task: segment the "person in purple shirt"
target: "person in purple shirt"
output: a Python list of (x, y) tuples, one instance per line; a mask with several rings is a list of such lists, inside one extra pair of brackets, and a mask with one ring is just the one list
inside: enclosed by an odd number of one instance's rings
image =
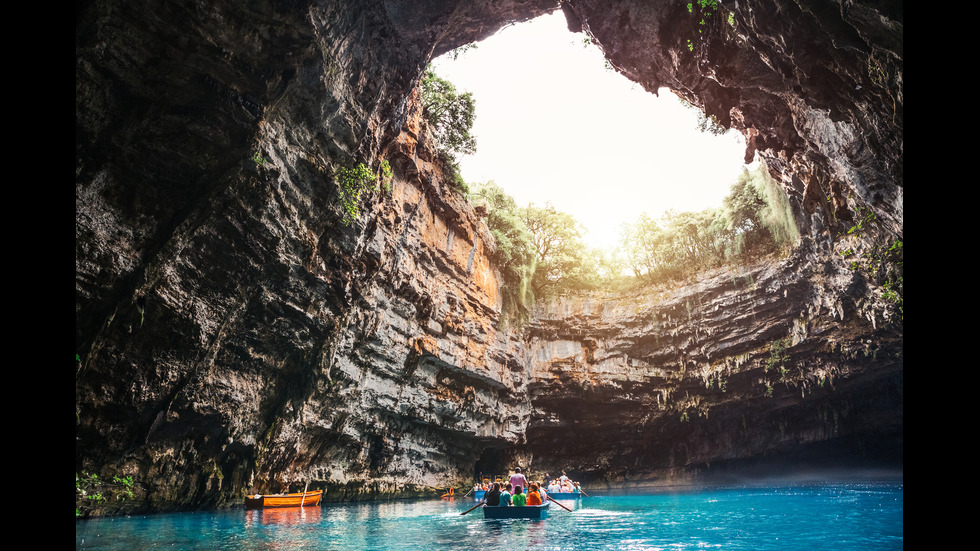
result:
[(510, 476), (509, 482), (511, 485), (515, 489), (519, 486), (523, 488), (528, 488), (528, 482), (524, 475), (521, 473), (521, 469), (518, 466), (515, 470), (515, 473)]

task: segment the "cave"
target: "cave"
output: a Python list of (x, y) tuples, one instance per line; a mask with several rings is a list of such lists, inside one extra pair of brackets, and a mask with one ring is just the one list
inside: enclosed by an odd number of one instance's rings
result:
[[(504, 0), (229, 2), (87, 0), (76, 3), (76, 473), (134, 477), (134, 497), (85, 509), (90, 515), (236, 506), (247, 493), (323, 486), (328, 500), (431, 495), (448, 485), (466, 489), (476, 473), (522, 463), (540, 472), (568, 470), (596, 487), (694, 482), (735, 472), (770, 473), (776, 463), (832, 470), (841, 465), (901, 470), (903, 442), (903, 337), (900, 256), (889, 255), (903, 240), (903, 11), (901, 3), (821, 0), (725, 0), (702, 33), (684, 1)], [(492, 259), (495, 243), (480, 213), (457, 188), (424, 129), (417, 92), (428, 61), (515, 23), (558, 10), (564, 13), (570, 32), (588, 35), (614, 69), (653, 94), (666, 88), (746, 137), (746, 158), (761, 157), (789, 196), (802, 240), (788, 257), (704, 276), (680, 287), (628, 293), (580, 293), (537, 306), (524, 327), (500, 325), (502, 279)], [(351, 221), (336, 177), (340, 168), (391, 163), (390, 189), (365, 192)], [(781, 374), (770, 369), (776, 342), (785, 344)]]

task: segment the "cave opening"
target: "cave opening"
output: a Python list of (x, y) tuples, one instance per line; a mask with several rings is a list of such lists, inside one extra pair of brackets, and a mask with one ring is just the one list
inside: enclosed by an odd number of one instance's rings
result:
[(461, 176), (468, 182), (494, 181), (523, 205), (552, 203), (558, 210), (569, 213), (587, 229), (584, 239), (594, 249), (612, 250), (621, 242), (624, 223), (632, 223), (645, 214), (659, 219), (666, 211), (691, 212), (718, 207), (741, 172), (757, 167), (758, 161), (745, 164), (745, 138), (736, 130), (723, 128), (665, 87), (654, 95), (615, 70), (585, 32), (571, 33), (561, 10), (506, 28), (479, 42), (458, 48), (433, 60), (429, 68), (475, 98), (476, 116), (472, 131), (477, 141), (477, 151), (460, 159)]
[(473, 480), (480, 481), (486, 478), (493, 479), (493, 475), (504, 473), (504, 450), (501, 448), (489, 448), (484, 448), (479, 458), (474, 465), (473, 476)]

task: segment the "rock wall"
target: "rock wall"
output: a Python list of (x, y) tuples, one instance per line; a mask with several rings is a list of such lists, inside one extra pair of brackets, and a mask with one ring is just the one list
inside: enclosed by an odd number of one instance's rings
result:
[(651, 288), (635, 293), (601, 293), (566, 297), (539, 307), (529, 332), (533, 371), (529, 387), (533, 411), (526, 437), (537, 469), (552, 472), (567, 470), (573, 477), (616, 486), (626, 484), (660, 485), (782, 475), (827, 475), (832, 472), (901, 469), (903, 412), (903, 342), (900, 326), (880, 319), (891, 309), (886, 301), (870, 302), (855, 289), (862, 276), (845, 267), (817, 266), (800, 253), (778, 264), (767, 262), (704, 274), (699, 280), (676, 288)]
[[(688, 51), (679, 29), (690, 28), (687, 11), (670, 2), (408, 1), (214, 2), (92, 0), (76, 6), (76, 471), (136, 477), (136, 497), (92, 510), (93, 514), (236, 505), (246, 492), (325, 487), (330, 499), (390, 495), (432, 495), (433, 489), (466, 482), (478, 468), (503, 468), (517, 460), (558, 468), (553, 449), (594, 480), (685, 478), (711, 464), (803, 449), (802, 443), (843, 442), (836, 450), (867, 449), (871, 438), (892, 462), (901, 454), (902, 325), (882, 295), (883, 276), (850, 265), (902, 236), (902, 8), (850, 2), (743, 2), (726, 8), (734, 20)], [(792, 197), (805, 242), (790, 259), (709, 277), (675, 290), (646, 290), (634, 296), (568, 297), (540, 309), (528, 327), (502, 329), (493, 242), (483, 223), (446, 177), (421, 127), (416, 87), (429, 58), (560, 6), (575, 31), (588, 31), (617, 69), (653, 91), (666, 85), (747, 134), (751, 152), (765, 157)], [(359, 218), (345, 225), (336, 170), (384, 160), (394, 168), (391, 188), (362, 196)], [(554, 447), (567, 426), (612, 440), (597, 455), (584, 446)], [(786, 338), (786, 353), (777, 353), (779, 376), (772, 364), (774, 343)], [(863, 231), (840, 236), (866, 220)]]

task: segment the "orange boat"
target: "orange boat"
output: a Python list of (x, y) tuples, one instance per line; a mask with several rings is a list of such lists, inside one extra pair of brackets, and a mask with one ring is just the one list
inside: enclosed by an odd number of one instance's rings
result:
[(245, 507), (249, 509), (280, 507), (293, 507), (314, 506), (319, 504), (322, 496), (322, 490), (283, 494), (274, 494), (264, 495), (258, 494), (245, 497)]

